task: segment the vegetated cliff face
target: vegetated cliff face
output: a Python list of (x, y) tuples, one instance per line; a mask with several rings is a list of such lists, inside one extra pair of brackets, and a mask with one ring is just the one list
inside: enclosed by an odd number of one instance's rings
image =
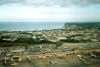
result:
[(80, 27), (83, 29), (100, 29), (100, 22), (87, 22), (83, 23), (79, 22), (71, 22), (73, 23), (69, 22), (71, 23), (65, 23), (64, 27), (70, 26), (74, 26), (72, 25)]

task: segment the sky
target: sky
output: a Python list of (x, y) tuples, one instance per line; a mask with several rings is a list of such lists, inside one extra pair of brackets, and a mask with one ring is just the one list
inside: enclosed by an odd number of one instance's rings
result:
[(100, 22), (100, 0), (0, 0), (0, 22)]

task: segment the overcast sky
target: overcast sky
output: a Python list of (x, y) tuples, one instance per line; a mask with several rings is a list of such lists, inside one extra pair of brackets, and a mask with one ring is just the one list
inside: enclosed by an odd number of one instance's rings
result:
[(92, 22), (90, 21), (95, 22), (93, 21), (98, 22), (100, 21), (100, 0), (0, 0), (0, 22)]

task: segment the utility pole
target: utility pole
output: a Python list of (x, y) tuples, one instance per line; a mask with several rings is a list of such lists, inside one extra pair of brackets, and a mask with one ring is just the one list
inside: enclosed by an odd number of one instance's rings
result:
[(5, 58), (5, 65), (6, 63), (6, 56)]

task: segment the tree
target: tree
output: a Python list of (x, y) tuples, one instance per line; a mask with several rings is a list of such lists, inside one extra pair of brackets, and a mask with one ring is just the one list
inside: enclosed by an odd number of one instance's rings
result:
[(63, 43), (61, 42), (56, 42), (55, 46), (56, 45), (55, 49), (56, 48), (59, 47), (60, 45), (61, 47)]

